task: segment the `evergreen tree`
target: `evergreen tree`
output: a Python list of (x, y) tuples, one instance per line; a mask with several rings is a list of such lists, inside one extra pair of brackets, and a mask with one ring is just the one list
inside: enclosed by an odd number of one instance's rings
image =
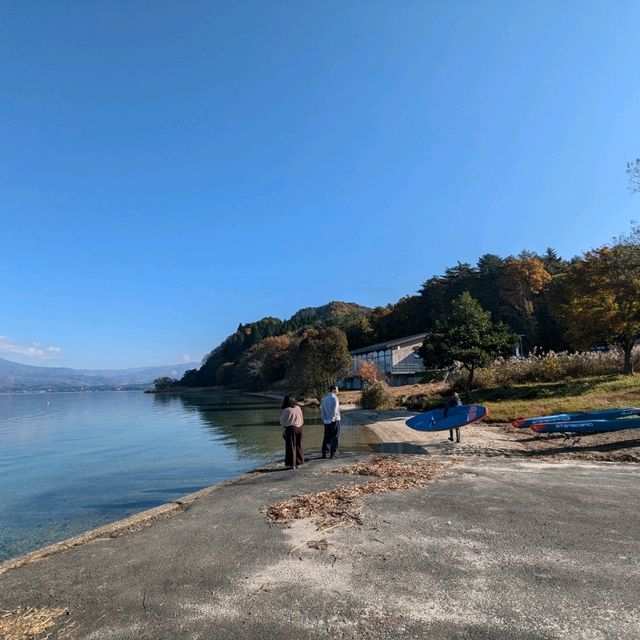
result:
[(428, 333), (419, 352), (428, 368), (447, 368), (458, 362), (469, 373), (465, 384), (467, 392), (472, 386), (476, 369), (490, 364), (497, 356), (510, 354), (518, 341), (518, 336), (510, 331), (503, 323), (493, 323), (490, 312), (483, 309), (477, 300), (466, 291), (452, 302), (450, 313), (436, 321), (434, 329)]

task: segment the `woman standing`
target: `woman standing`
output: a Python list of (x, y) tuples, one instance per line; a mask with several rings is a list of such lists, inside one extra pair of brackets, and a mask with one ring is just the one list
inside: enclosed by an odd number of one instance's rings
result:
[(293, 396), (288, 395), (284, 397), (282, 405), (283, 410), (280, 419), (280, 424), (283, 428), (283, 436), (285, 440), (285, 466), (295, 469), (304, 463), (304, 455), (302, 437), (302, 427), (304, 422), (302, 411)]

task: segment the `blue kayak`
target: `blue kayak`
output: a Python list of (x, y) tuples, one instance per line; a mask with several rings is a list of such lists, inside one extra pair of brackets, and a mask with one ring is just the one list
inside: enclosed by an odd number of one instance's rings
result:
[(606, 409), (587, 412), (567, 413), (535, 417), (527, 419), (520, 419), (511, 423), (514, 428), (526, 428), (530, 427), (534, 424), (547, 423), (554, 423), (578, 421), (593, 420), (614, 420), (631, 416), (640, 416), (640, 408), (626, 408), (622, 409)]
[(406, 421), (407, 426), (420, 431), (440, 431), (458, 428), (482, 419), (488, 415), (488, 411), (486, 407), (479, 405), (462, 405), (448, 408), (447, 412), (445, 417), (445, 409), (442, 408), (422, 413), (412, 417)]
[(530, 429), (536, 433), (600, 433), (640, 428), (640, 418), (628, 418), (624, 419), (597, 419), (577, 421), (541, 422), (530, 425)]

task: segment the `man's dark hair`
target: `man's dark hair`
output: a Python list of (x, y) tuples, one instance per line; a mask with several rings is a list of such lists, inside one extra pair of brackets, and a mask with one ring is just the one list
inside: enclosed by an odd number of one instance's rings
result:
[(338, 389), (337, 385), (333, 384), (329, 387), (329, 390), (330, 392), (335, 391), (339, 390)]
[(295, 397), (291, 395), (286, 395), (283, 400), (281, 407), (282, 409), (295, 407), (297, 404)]

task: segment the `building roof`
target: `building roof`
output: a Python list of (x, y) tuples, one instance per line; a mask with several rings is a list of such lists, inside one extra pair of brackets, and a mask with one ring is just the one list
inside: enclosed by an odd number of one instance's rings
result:
[(358, 355), (376, 351), (384, 350), (392, 347), (399, 346), (414, 342), (422, 342), (428, 333), (422, 333), (384, 342), (378, 343), (350, 351), (350, 355)]

